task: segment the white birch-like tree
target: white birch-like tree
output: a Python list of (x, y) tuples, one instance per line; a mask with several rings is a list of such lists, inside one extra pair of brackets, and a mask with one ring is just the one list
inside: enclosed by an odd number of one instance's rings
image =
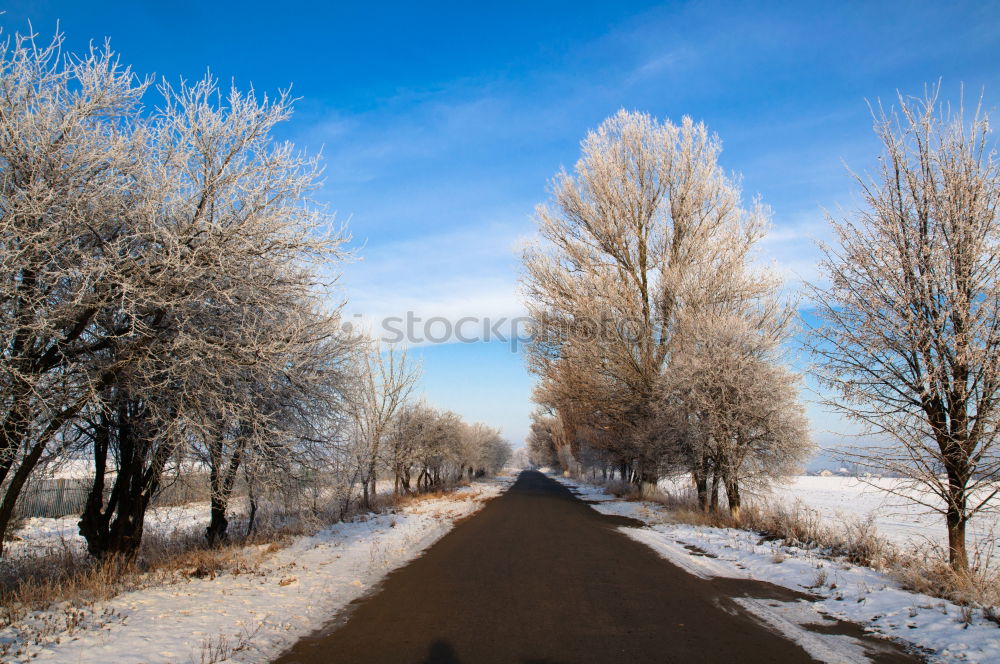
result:
[(355, 386), (352, 391), (349, 407), (353, 423), (354, 441), (359, 480), (362, 490), (362, 504), (368, 508), (376, 492), (376, 483), (380, 464), (386, 451), (383, 446), (394, 418), (405, 405), (419, 376), (420, 368), (409, 360), (406, 352), (371, 341), (367, 350), (361, 356), (358, 362)]

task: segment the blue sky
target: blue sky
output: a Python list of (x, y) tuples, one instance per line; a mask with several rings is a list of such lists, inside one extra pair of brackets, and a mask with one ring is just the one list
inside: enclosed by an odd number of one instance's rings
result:
[[(795, 283), (815, 277), (815, 240), (827, 236), (824, 209), (837, 215), (858, 205), (845, 164), (860, 172), (873, 165), (877, 151), (865, 100), (921, 93), (925, 84), (942, 80), (944, 97), (955, 99), (963, 82), (969, 98), (984, 90), (987, 109), (1000, 102), (1000, 7), (996, 2), (684, 3), (605, 2), (403, 3), (8, 2), (0, 22), (6, 31), (25, 30), (28, 20), (43, 37), (52, 33), (58, 20), (72, 51), (110, 36), (113, 46), (138, 73), (198, 79), (208, 68), (221, 79), (269, 93), (291, 85), (300, 102), (279, 137), (326, 156), (326, 185), (316, 196), (346, 221), (363, 260), (348, 267), (343, 279), (348, 315), (363, 314), (371, 321), (413, 310), (420, 317), (519, 316), (517, 245), (532, 234), (532, 208), (545, 200), (547, 180), (563, 166), (572, 168), (584, 134), (622, 106), (678, 120), (685, 114), (704, 121), (724, 140), (723, 166), (743, 174), (746, 195), (759, 194), (774, 210), (774, 227), (761, 252)], [(501, 427), (516, 446), (527, 432), (531, 384), (520, 357), (502, 343), (427, 345), (413, 350), (423, 361), (422, 393), (431, 403)], [(811, 404), (816, 440), (829, 443), (846, 425)]]

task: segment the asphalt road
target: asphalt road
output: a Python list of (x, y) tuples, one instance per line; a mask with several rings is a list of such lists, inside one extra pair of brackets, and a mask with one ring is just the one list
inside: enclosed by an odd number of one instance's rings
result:
[[(793, 600), (797, 595), (769, 584), (727, 579), (704, 580), (689, 574), (658, 556), (650, 549), (615, 530), (619, 525), (640, 525), (628, 519), (601, 515), (558, 483), (538, 472), (524, 471), (509, 490), (455, 528), (412, 563), (390, 574), (375, 592), (357, 602), (317, 634), (302, 640), (276, 661), (281, 664), (359, 663), (386, 664), (484, 664), (494, 662), (536, 664), (600, 662), (712, 662), (741, 663), (814, 661), (801, 647), (772, 631), (737, 606), (730, 598), (741, 596)], [(845, 624), (840, 629), (866, 642), (873, 662), (918, 662), (892, 645), (864, 636), (859, 629)]]

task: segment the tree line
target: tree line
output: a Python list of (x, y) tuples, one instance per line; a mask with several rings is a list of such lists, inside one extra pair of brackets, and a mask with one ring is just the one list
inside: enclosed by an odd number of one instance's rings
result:
[(898, 110), (874, 108), (875, 129), (883, 147), (874, 176), (855, 176), (865, 204), (844, 219), (830, 218), (835, 243), (823, 245), (822, 278), (806, 287), (807, 301), (800, 304), (782, 296), (782, 279), (755, 260), (754, 249), (765, 236), (772, 213), (759, 199), (744, 203), (738, 175), (727, 174), (718, 163), (722, 142), (703, 125), (685, 117), (680, 124), (622, 110), (586, 135), (573, 173), (560, 172), (551, 183), (551, 200), (537, 209), (538, 238), (525, 249), (523, 287), (535, 328), (527, 365), (539, 378), (534, 398), (538, 405), (527, 441), (533, 463), (616, 476), (649, 493), (665, 475), (689, 474), (702, 510), (718, 510), (722, 494), (737, 519), (744, 494), (797, 470), (814, 451), (799, 394), (801, 376), (788, 367), (790, 342), (799, 325), (798, 306), (820, 318), (803, 336), (829, 404), (879, 437), (880, 444), (852, 450), (851, 459), (869, 469), (903, 477), (892, 491), (942, 513), (947, 524), (950, 563), (959, 573), (968, 570), (965, 526), (976, 513), (996, 509), (1000, 463), (997, 441), (1000, 370), (1000, 173), (986, 115), (980, 108), (968, 119), (962, 109), (940, 104), (934, 89), (920, 99), (900, 96)]
[[(234, 487), (242, 482), (251, 496), (251, 527), (260, 497), (282, 491), (284, 503), (306, 490), (335, 492), (345, 511), (357, 489), (368, 506), (379, 473), (419, 471), (417, 483), (397, 482), (397, 492), (439, 487), (464, 475), (496, 471), (509, 451), (496, 431), (407, 403), (419, 370), (402, 355), (342, 326), (335, 281), (342, 264), (351, 258), (346, 231), (309, 196), (321, 184), (319, 160), (273, 138), (274, 127), (290, 117), (293, 100), (285, 93), (272, 97), (220, 86), (211, 78), (175, 84), (138, 78), (106, 45), (79, 56), (61, 52), (61, 35), (46, 45), (19, 34), (0, 45), (0, 332), (0, 534), (8, 530), (19, 496), (44, 467), (72, 457), (91, 460), (93, 480), (79, 526), (95, 557), (137, 553), (148, 508), (170, 474), (191, 469), (206, 476), (211, 496), (208, 542), (225, 540)], [(430, 428), (416, 445), (393, 439), (417, 420)]]

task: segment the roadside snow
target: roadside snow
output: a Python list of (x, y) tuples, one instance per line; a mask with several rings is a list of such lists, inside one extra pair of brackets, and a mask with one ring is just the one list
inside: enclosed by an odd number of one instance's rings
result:
[[(11, 627), (0, 632), (0, 643), (15, 641), (22, 652), (10, 662), (46, 661), (97, 664), (108, 662), (181, 663), (202, 661), (207, 652), (223, 653), (218, 661), (251, 662), (267, 661), (332, 618), (336, 612), (377, 585), (384, 575), (414, 558), (451, 529), (457, 520), (478, 511), (486, 501), (503, 493), (514, 480), (510, 476), (476, 483), (445, 497), (415, 502), (396, 513), (367, 516), (351, 522), (336, 524), (313, 536), (299, 538), (292, 545), (264, 558), (263, 564), (244, 573), (202, 578), (123, 594), (89, 609), (74, 631), (47, 635), (41, 644), (25, 643), (25, 633)], [(28, 619), (40, 624), (52, 619), (48, 612), (37, 612)], [(188, 516), (182, 511), (178, 519), (183, 523)]]
[[(901, 480), (890, 478), (862, 478), (846, 476), (795, 476), (785, 484), (776, 486), (769, 494), (744, 497), (750, 502), (767, 502), (786, 505), (797, 503), (816, 514), (823, 521), (834, 524), (853, 519), (871, 522), (881, 536), (909, 550), (947, 549), (947, 537), (943, 516), (892, 493), (905, 491)], [(972, 519), (967, 526), (970, 548), (984, 558), (990, 558), (995, 566), (1000, 563), (1000, 510), (989, 513), (981, 513)], [(692, 492), (689, 476), (678, 476), (661, 480), (658, 486), (662, 492), (675, 496), (685, 496)], [(934, 498), (924, 493), (925, 499), (934, 504)]]
[(1000, 662), (1000, 630), (977, 609), (970, 611), (950, 602), (902, 589), (892, 578), (874, 570), (823, 557), (820, 552), (762, 541), (758, 534), (743, 530), (668, 523), (667, 509), (655, 503), (622, 501), (598, 488), (581, 482), (555, 477), (602, 513), (630, 517), (648, 524), (642, 528), (620, 528), (623, 533), (644, 544), (684, 570), (703, 578), (722, 577), (760, 580), (819, 597), (814, 603), (782, 603), (752, 599), (743, 600), (744, 608), (799, 643), (820, 661), (857, 661), (849, 649), (833, 649), (806, 626), (822, 622), (826, 617), (844, 620), (863, 626), (865, 630), (912, 644), (933, 653), (930, 661), (974, 663)]

